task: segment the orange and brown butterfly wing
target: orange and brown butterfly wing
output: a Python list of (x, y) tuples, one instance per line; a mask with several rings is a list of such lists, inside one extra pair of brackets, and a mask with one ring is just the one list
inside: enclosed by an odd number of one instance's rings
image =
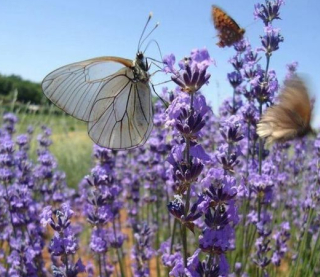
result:
[(227, 14), (221, 9), (217, 6), (213, 6), (212, 9), (212, 14), (213, 22), (215, 27), (218, 32), (218, 36), (220, 40), (217, 44), (220, 47), (231, 46), (242, 39), (245, 32), (245, 30), (239, 27), (239, 25)]
[(259, 136), (267, 139), (267, 143), (270, 143), (278, 141), (285, 141), (297, 137), (301, 137), (312, 131), (310, 124), (312, 111), (312, 107), (308, 91), (302, 79), (296, 76), (286, 81), (279, 97), (279, 103), (267, 109), (257, 126), (257, 132)]

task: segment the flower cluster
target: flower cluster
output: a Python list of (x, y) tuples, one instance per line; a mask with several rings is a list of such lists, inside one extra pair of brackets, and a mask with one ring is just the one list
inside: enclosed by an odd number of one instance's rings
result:
[(41, 223), (45, 228), (48, 224), (54, 231), (54, 236), (51, 240), (49, 247), (49, 251), (52, 256), (52, 260), (55, 261), (57, 256), (61, 258), (62, 265), (60, 266), (54, 263), (52, 267), (53, 276), (58, 277), (64, 276), (71, 277), (77, 276), (80, 273), (85, 272), (85, 267), (80, 258), (74, 264), (71, 257), (76, 254), (79, 246), (78, 241), (73, 230), (71, 226), (71, 219), (74, 212), (70, 208), (69, 204), (62, 204), (59, 209), (53, 210), (51, 206), (48, 206), (44, 208), (40, 216), (41, 220)]
[[(164, 100), (153, 103), (154, 127), (145, 146), (126, 151), (109, 150), (93, 145), (92, 168), (74, 189), (67, 186), (65, 175), (51, 148), (55, 136), (51, 136), (51, 129), (45, 126), (34, 129), (30, 127), (23, 133), (18, 132), (23, 128), (15, 114), (7, 113), (3, 114), (0, 136), (0, 274), (6, 276), (55, 277), (96, 276), (149, 276), (202, 277), (213, 276), (318, 276), (320, 272), (319, 260), (320, 234), (319, 213), (320, 191), (320, 138), (307, 137), (266, 147), (256, 132), (257, 124), (265, 108), (276, 102), (279, 84), (272, 62), (283, 41), (280, 31), (272, 26), (279, 18), (283, 0), (267, 0), (262, 4), (256, 4), (254, 15), (263, 22), (265, 32), (261, 39), (261, 47), (254, 48), (246, 38), (232, 45), (235, 53), (229, 61), (231, 70), (227, 75), (233, 97), (224, 100), (216, 115), (200, 92), (210, 80), (209, 66), (214, 63), (206, 49), (195, 49), (176, 66), (174, 54), (164, 57), (164, 72), (170, 75), (174, 89), (163, 88), (161, 96)], [(298, 62), (288, 63), (286, 79), (296, 73)]]

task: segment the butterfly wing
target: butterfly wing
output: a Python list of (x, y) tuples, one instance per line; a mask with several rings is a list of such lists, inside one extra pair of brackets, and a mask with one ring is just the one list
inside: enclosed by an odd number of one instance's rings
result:
[(128, 67), (132, 65), (132, 61), (131, 60), (114, 57), (101, 57), (64, 66), (52, 72), (45, 77), (42, 83), (42, 89), (47, 98), (67, 113), (83, 121), (89, 121), (90, 114), (96, 98), (103, 87), (116, 83), (117, 78), (121, 77), (117, 71), (125, 66)]
[(232, 18), (221, 9), (217, 6), (213, 6), (212, 9), (212, 14), (213, 22), (215, 27), (218, 32), (218, 36), (220, 40), (217, 44), (220, 47), (230, 46), (239, 41), (243, 38), (243, 34), (245, 33), (245, 30), (241, 28), (240, 27)]
[(144, 143), (148, 137), (152, 129), (152, 113), (151, 92), (148, 82), (142, 82), (134, 76), (132, 68), (134, 63), (131, 60), (114, 57), (102, 57), (72, 64), (59, 68), (46, 76), (42, 83), (42, 88), (46, 96), (55, 104), (67, 113), (81, 120), (88, 122), (88, 132), (93, 141), (104, 147), (116, 149), (122, 149), (133, 148)]
[(257, 127), (257, 132), (260, 137), (267, 138), (267, 143), (272, 143), (276, 141), (285, 141), (295, 137), (304, 135), (311, 131), (310, 122), (311, 118), (312, 108), (307, 88), (301, 78), (296, 76), (286, 81), (279, 97), (279, 103), (267, 109), (266, 113), (262, 117)]
[(306, 86), (302, 79), (297, 76), (285, 81), (285, 86), (281, 95), (280, 96), (280, 100), (283, 104), (285, 106), (290, 109), (295, 113), (299, 115), (302, 120), (302, 125), (307, 126), (311, 119), (312, 111), (312, 107), (307, 87)]
[[(129, 149), (145, 143), (149, 136), (152, 130), (153, 124), (151, 93), (149, 85), (141, 82), (134, 83), (123, 77), (119, 82), (119, 92), (116, 97), (109, 99), (103, 91), (97, 98), (97, 101), (95, 102), (88, 126), (88, 131), (89, 135), (96, 144), (109, 148), (116, 149)], [(131, 72), (127, 72), (129, 75)]]

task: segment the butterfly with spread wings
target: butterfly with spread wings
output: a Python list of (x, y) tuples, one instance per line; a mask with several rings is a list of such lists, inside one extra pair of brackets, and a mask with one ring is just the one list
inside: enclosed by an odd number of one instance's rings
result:
[(312, 114), (312, 105), (307, 88), (303, 80), (299, 76), (294, 76), (287, 80), (286, 80), (279, 97), (279, 103), (268, 108), (263, 116), (257, 126), (257, 132), (260, 137), (266, 138), (268, 144), (275, 142), (287, 141), (296, 137), (302, 137), (310, 133), (314, 133), (310, 125)]
[[(153, 118), (151, 92), (149, 81), (150, 76), (148, 72), (149, 66), (147, 61), (142, 52), (138, 51), (135, 60), (131, 60), (123, 58), (106, 56), (83, 61), (64, 66), (52, 72), (45, 77), (42, 83), (42, 88), (45, 95), (57, 106), (67, 113), (76, 118), (88, 122), (88, 133), (91, 139), (97, 144), (103, 147), (114, 149), (130, 149), (144, 144), (148, 138), (153, 128)], [(139, 49), (141, 39), (151, 17), (151, 13), (139, 41)]]
[(239, 27), (239, 26), (228, 14), (218, 7), (214, 5), (213, 7), (212, 5), (212, 14), (213, 22), (215, 27), (218, 32), (218, 36), (220, 40), (217, 44), (220, 47), (231, 46), (242, 39), (245, 32), (245, 30)]

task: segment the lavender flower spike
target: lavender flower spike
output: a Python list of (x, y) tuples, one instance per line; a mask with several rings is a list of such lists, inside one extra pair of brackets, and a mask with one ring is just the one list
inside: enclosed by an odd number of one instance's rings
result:
[(266, 0), (265, 2), (266, 4), (264, 5), (259, 3), (255, 5), (254, 16), (255, 18), (259, 18), (263, 20), (263, 21), (266, 26), (270, 23), (275, 19), (281, 19), (279, 16), (279, 10), (282, 4), (284, 4), (284, 0), (276, 0), (272, 1)]
[(201, 69), (196, 65), (195, 65), (192, 70), (189, 64), (189, 59), (185, 59), (185, 70), (180, 73), (181, 74), (174, 75), (171, 77), (174, 82), (179, 86), (180, 86), (182, 91), (192, 94), (199, 90), (209, 79), (211, 75), (208, 73), (206, 73), (206, 68)]
[(266, 35), (261, 38), (261, 42), (263, 46), (263, 50), (266, 52), (266, 55), (271, 56), (272, 52), (273, 52), (279, 49), (279, 43), (284, 41), (284, 40), (283, 36), (280, 35), (279, 30), (274, 28), (270, 25), (269, 24), (266, 28), (265, 26), (265, 31)]

